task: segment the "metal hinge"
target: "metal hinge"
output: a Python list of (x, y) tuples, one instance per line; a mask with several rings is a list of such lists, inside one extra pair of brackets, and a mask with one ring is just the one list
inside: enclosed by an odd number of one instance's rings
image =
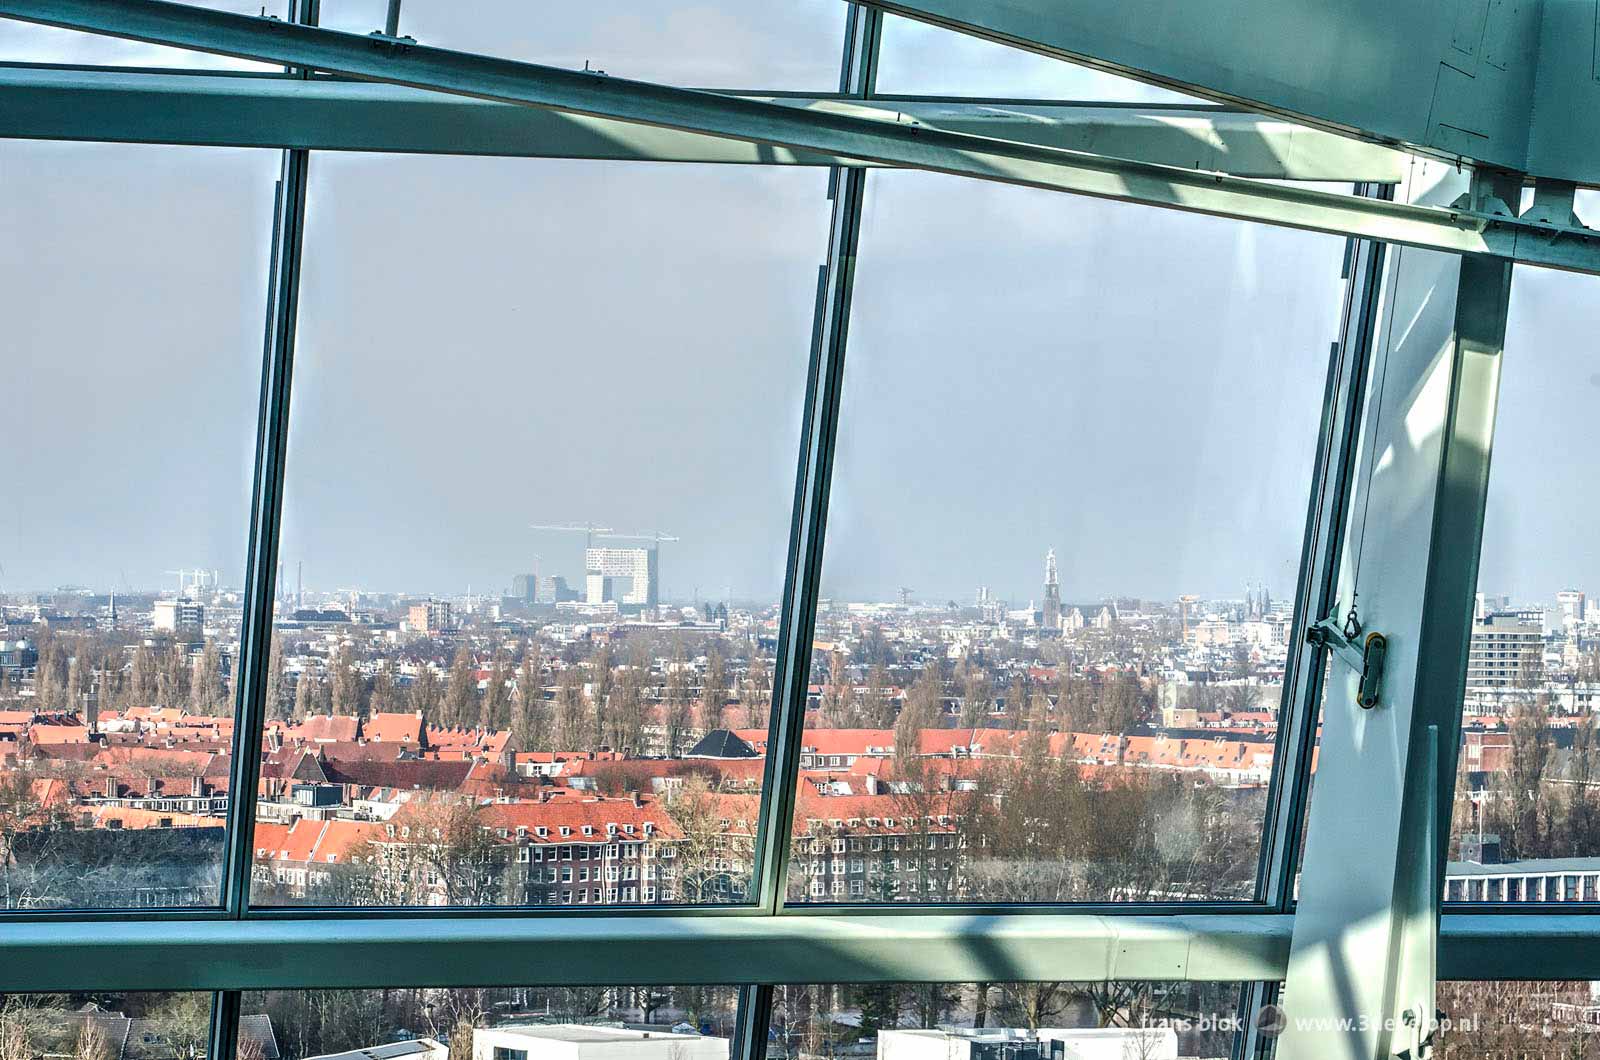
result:
[(1375, 631), (1364, 634), (1354, 603), (1342, 626), (1336, 621), (1337, 607), (1336, 603), (1332, 612), (1307, 629), (1306, 639), (1311, 645), (1323, 647), (1360, 676), (1358, 702), (1365, 710), (1379, 705), (1388, 638)]

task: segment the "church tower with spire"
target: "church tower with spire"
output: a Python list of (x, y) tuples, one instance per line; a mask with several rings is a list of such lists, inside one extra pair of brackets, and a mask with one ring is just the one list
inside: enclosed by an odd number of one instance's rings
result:
[(1041, 623), (1043, 628), (1050, 630), (1059, 630), (1061, 626), (1061, 602), (1058, 578), (1056, 555), (1052, 547), (1047, 553), (1045, 564), (1045, 577), (1043, 606)]

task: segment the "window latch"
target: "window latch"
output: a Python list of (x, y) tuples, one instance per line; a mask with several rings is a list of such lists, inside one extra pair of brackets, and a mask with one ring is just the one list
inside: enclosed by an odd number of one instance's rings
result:
[(1358, 702), (1363, 709), (1371, 709), (1379, 704), (1388, 639), (1378, 631), (1364, 632), (1353, 604), (1342, 626), (1336, 620), (1337, 604), (1330, 613), (1307, 629), (1306, 639), (1310, 644), (1324, 648), (1360, 676)]

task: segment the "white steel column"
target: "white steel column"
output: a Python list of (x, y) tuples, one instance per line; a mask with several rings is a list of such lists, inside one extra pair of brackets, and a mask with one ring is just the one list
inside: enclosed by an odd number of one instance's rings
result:
[[(1438, 909), (1417, 907), (1442, 869), (1441, 852), (1423, 837), (1448, 835), (1448, 814), (1507, 305), (1511, 266), (1489, 259), (1396, 248), (1389, 257), (1356, 472), (1358, 479), (1341, 561), (1338, 622), (1355, 601), (1363, 627), (1389, 637), (1381, 703), (1369, 710), (1358, 705), (1356, 673), (1335, 658), (1327, 685), (1320, 755), (1311, 801), (1304, 868), (1285, 987), (1279, 1057), (1359, 1060), (1416, 1053), (1433, 1015), (1432, 962), (1402, 957), (1415, 949), (1416, 932), (1434, 933)], [(1445, 205), (1468, 190), (1468, 177), (1440, 164), (1419, 162), (1405, 189), (1409, 201)], [(1429, 726), (1437, 726), (1441, 763), (1428, 762)], [(1500, 196), (1515, 204), (1514, 182)], [(1437, 810), (1433, 829), (1427, 828), (1426, 810)], [(1480, 191), (1498, 183), (1478, 177)]]

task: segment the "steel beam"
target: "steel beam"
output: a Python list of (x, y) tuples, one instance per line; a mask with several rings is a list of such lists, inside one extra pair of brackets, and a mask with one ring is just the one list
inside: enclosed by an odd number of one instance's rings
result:
[[(830, 165), (845, 161), (837, 157), (655, 127), (363, 81), (161, 72), (0, 66), (0, 137), (246, 147), (724, 163)], [(935, 100), (878, 96), (869, 104), (838, 97), (746, 96), (799, 110), (825, 108), (874, 120), (908, 119), (928, 128), (1254, 178), (1395, 183), (1405, 175), (1405, 154), (1271, 118), (1214, 106), (1137, 107), (1060, 103)]]
[(1488, 915), (1450, 913), (1441, 918), (1438, 963), (1439, 979), (1480, 980), (1600, 980), (1600, 919), (1593, 914), (1544, 913)]
[(1464, 159), (1525, 171), (1542, 10), (1555, 4), (1487, 2), (1395, 4), (1382, 0), (1195, 0), (1175, 5), (1166, 0), (871, 0), (886, 9), (942, 27), (1214, 99), (1222, 99), (1391, 143), (1403, 143), (1451, 160)]
[(1600, 67), (1596, 63), (1596, 6), (1586, 0), (1462, 0), (1456, 3), (1390, 3), (1385, 0), (1204, 0), (1176, 5), (1165, 0), (872, 0), (888, 10), (947, 29), (1131, 77), (1392, 143), (1407, 143), (1447, 160), (1466, 159), (1569, 182), (1600, 183)]
[(838, 982), (1183, 979), (1241, 981), (1281, 976), (1287, 956), (1289, 918), (1249, 916), (1098, 917), (863, 916), (723, 918), (616, 917), (542, 920), (528, 918), (289, 920), (0, 924), (0, 991), (254, 989), (357, 987), (613, 984), (724, 984)]
[(800, 109), (771, 102), (632, 81), (310, 27), (156, 0), (0, 0), (0, 16), (173, 46), (321, 70), (452, 94), (571, 112), (873, 162), (1375, 240), (1454, 253), (1491, 255), (1529, 264), (1600, 273), (1600, 234), (1484, 212), (1395, 204), (1130, 160), (948, 132), (905, 119), (876, 120), (823, 107)]
[[(1144, 980), (1282, 981), (1288, 971), (1292, 915), (1057, 916), (802, 916), (737, 918), (675, 917), (364, 919), (354, 909), (350, 920), (321, 919), (0, 923), (0, 991), (231, 990), (445, 985), (726, 984), (837, 982)], [(1442, 917), (1439, 962), (1441, 979), (1600, 979), (1600, 920), (1585, 915), (1449, 915)]]
[[(1298, 1058), (1387, 1056), (1401, 1048), (1418, 1020), (1432, 1018), (1432, 974), (1420, 952), (1432, 935), (1437, 903), (1424, 908), (1417, 895), (1436, 894), (1444, 860), (1430, 837), (1447, 835), (1453, 769), (1430, 758), (1430, 746), (1454, 749), (1458, 734), (1511, 267), (1503, 260), (1402, 250), (1391, 255), (1385, 271), (1379, 345), (1374, 354), (1357, 464), (1358, 479), (1339, 571), (1340, 614), (1354, 602), (1365, 628), (1389, 637), (1380, 702), (1368, 710), (1357, 701), (1358, 675), (1336, 660), (1326, 688), (1321, 746), (1284, 1000), (1289, 1023), (1279, 1043), (1281, 1054)], [(1450, 200), (1464, 190), (1462, 174), (1433, 164), (1416, 176), (1410, 194)]]

